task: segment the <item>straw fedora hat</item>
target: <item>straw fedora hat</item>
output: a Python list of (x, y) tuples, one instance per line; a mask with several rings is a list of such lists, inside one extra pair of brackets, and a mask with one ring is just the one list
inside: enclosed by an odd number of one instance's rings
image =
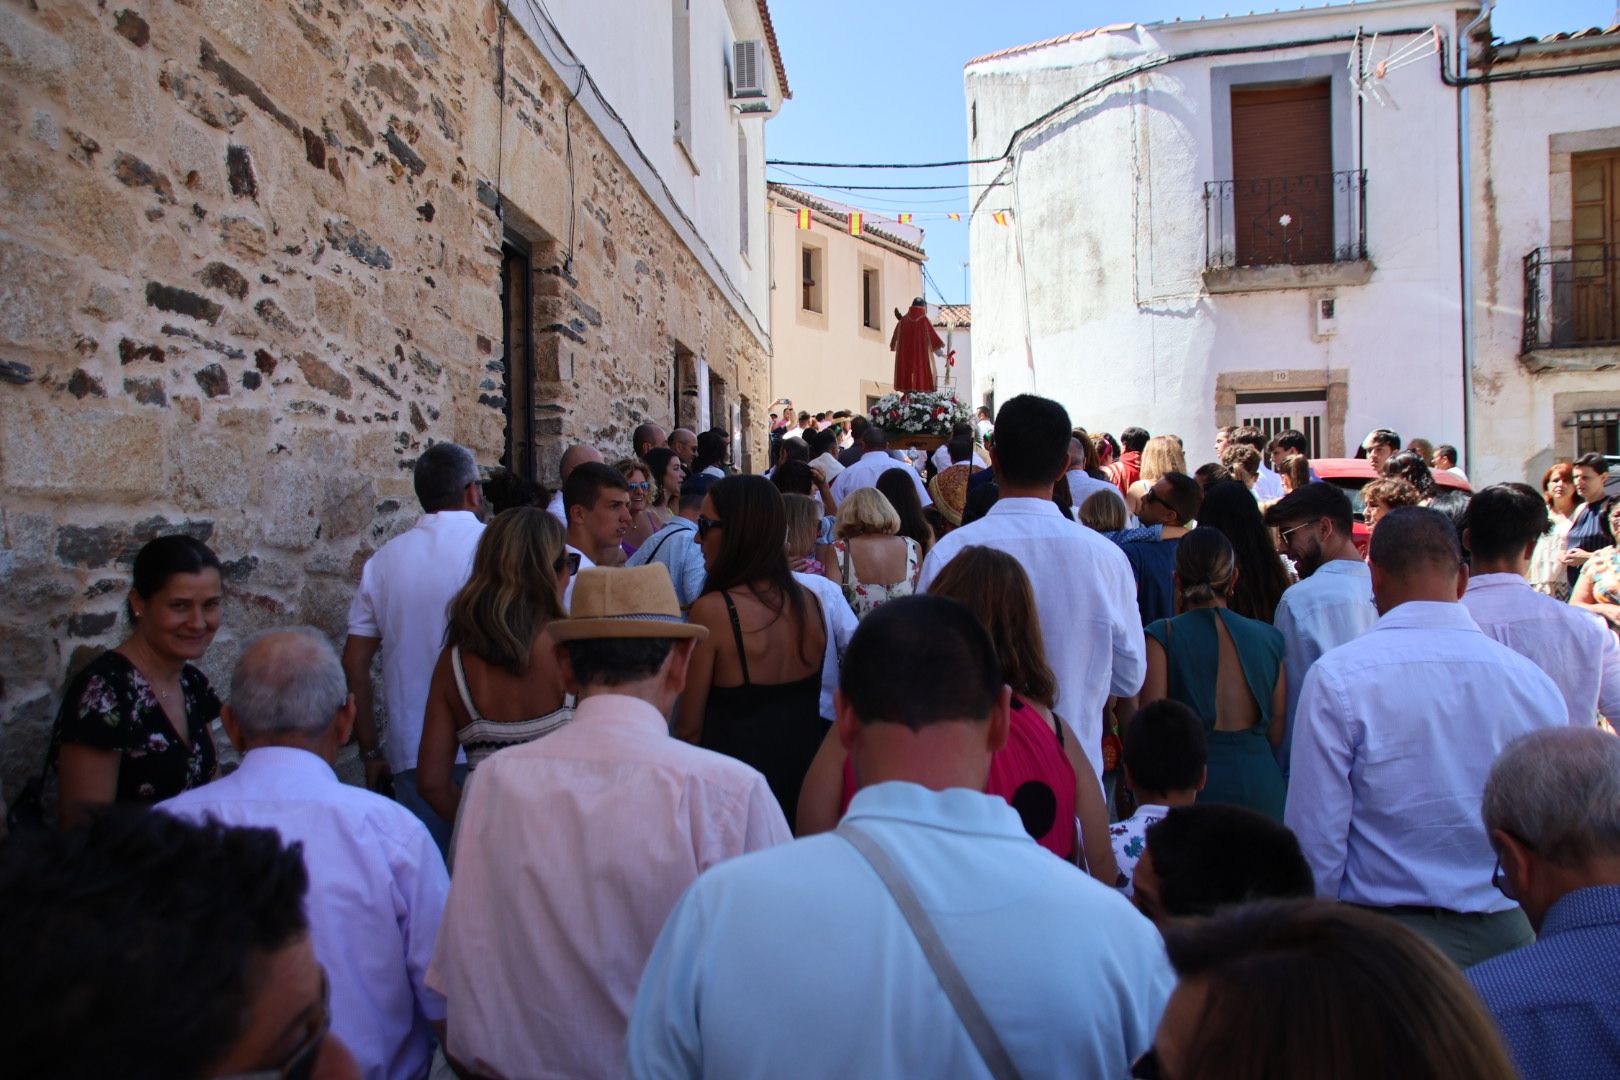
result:
[(660, 564), (629, 568), (591, 568), (582, 571), (574, 581), (570, 618), (552, 622), (548, 628), (553, 640), (564, 643), (584, 639), (700, 639), (707, 635), (707, 627), (685, 623), (666, 567)]

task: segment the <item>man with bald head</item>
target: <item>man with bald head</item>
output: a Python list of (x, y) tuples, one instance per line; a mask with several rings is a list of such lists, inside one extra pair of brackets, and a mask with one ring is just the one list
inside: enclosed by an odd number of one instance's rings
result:
[(573, 444), (565, 450), (559, 463), (559, 479), (558, 486), (546, 508), (563, 526), (565, 530), (568, 526), (568, 520), (563, 500), (563, 489), (570, 475), (580, 465), (588, 462), (603, 463), (603, 458), (599, 451), (592, 446), (585, 444)]
[(1491, 884), (1494, 854), (1480, 817), (1481, 796), (1493, 762), (1509, 742), (1528, 733), (1569, 724), (1568, 709), (1556, 685), (1533, 662), (1487, 636), (1459, 601), (1469, 582), (1455, 528), (1447, 517), (1430, 508), (1398, 508), (1381, 519), (1370, 546), (1372, 591), (1380, 618), (1368, 632), (1320, 657), (1306, 673), (1295, 718), (1286, 822), (1297, 834), (1322, 896), (1380, 910), (1425, 937), (1463, 969), (1534, 940), (1523, 911)]
[(633, 447), (635, 456), (644, 462), (648, 453), (653, 449), (667, 445), (664, 430), (656, 424), (649, 422), (638, 425), (633, 434)]
[(309, 881), (305, 904), (314, 951), (329, 978), (332, 1026), (370, 1078), (404, 1079), (424, 1075), (432, 1062), (434, 1028), (442, 1029), (446, 1014), (444, 999), (424, 982), (449, 888), (445, 865), (426, 826), (408, 809), (387, 798), (341, 782), (332, 767), (354, 724), (355, 705), (336, 651), (317, 630), (301, 627), (270, 631), (247, 642), (237, 662), (220, 721), (243, 761), (235, 772), (158, 805), (162, 811), (197, 822), (211, 817), (226, 825), (274, 828), (285, 844), (301, 843)]
[(697, 435), (692, 431), (685, 428), (676, 428), (669, 434), (668, 445), (675, 453), (689, 473), (697, 452)]

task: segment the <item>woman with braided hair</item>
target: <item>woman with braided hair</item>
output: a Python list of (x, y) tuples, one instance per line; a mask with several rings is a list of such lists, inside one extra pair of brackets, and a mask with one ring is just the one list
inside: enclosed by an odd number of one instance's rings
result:
[(1229, 611), (1228, 603), (1239, 575), (1233, 545), (1220, 530), (1202, 526), (1182, 537), (1176, 555), (1177, 616), (1147, 625), (1147, 673), (1139, 704), (1170, 698), (1189, 706), (1203, 721), (1208, 742), (1208, 780), (1197, 801), (1243, 805), (1282, 821), (1286, 785), (1272, 750), (1282, 742), (1286, 717), (1286, 678), (1283, 666), (1283, 636), (1269, 624)]

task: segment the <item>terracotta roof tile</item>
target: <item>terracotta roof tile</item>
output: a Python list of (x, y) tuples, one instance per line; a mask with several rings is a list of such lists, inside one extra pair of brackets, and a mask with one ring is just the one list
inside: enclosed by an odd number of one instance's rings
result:
[(792, 97), (777, 37), (774, 28), (768, 6), (768, 0), (756, 0), (758, 12), (773, 60), (775, 70), (784, 99)]
[(971, 328), (971, 304), (945, 304), (938, 307), (934, 324), (962, 328)]
[(964, 67), (995, 59), (999, 59), (1085, 39), (1097, 35), (1135, 30), (1139, 24), (1131, 23), (1117, 23), (1076, 32), (1044, 40), (1003, 49), (979, 56), (967, 61)]
[[(860, 208), (852, 208), (811, 195), (799, 190), (777, 182), (767, 182), (769, 192), (825, 215), (846, 226), (851, 212)], [(863, 220), (863, 234), (875, 236), (887, 242), (922, 256), (926, 254), (920, 243), (906, 239), (881, 226), (868, 223), (872, 215)], [(921, 230), (910, 226), (901, 226), (917, 232), (920, 238)]]

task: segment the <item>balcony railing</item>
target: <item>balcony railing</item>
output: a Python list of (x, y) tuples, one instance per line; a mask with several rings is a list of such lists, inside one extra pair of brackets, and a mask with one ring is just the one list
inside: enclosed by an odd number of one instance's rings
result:
[(1336, 263), (1367, 259), (1365, 169), (1287, 177), (1213, 181), (1205, 183), (1206, 225), (1206, 268), (1211, 269)]
[(1525, 296), (1522, 350), (1525, 354), (1537, 349), (1620, 345), (1620, 244), (1584, 243), (1571, 246), (1537, 248), (1524, 257)]

